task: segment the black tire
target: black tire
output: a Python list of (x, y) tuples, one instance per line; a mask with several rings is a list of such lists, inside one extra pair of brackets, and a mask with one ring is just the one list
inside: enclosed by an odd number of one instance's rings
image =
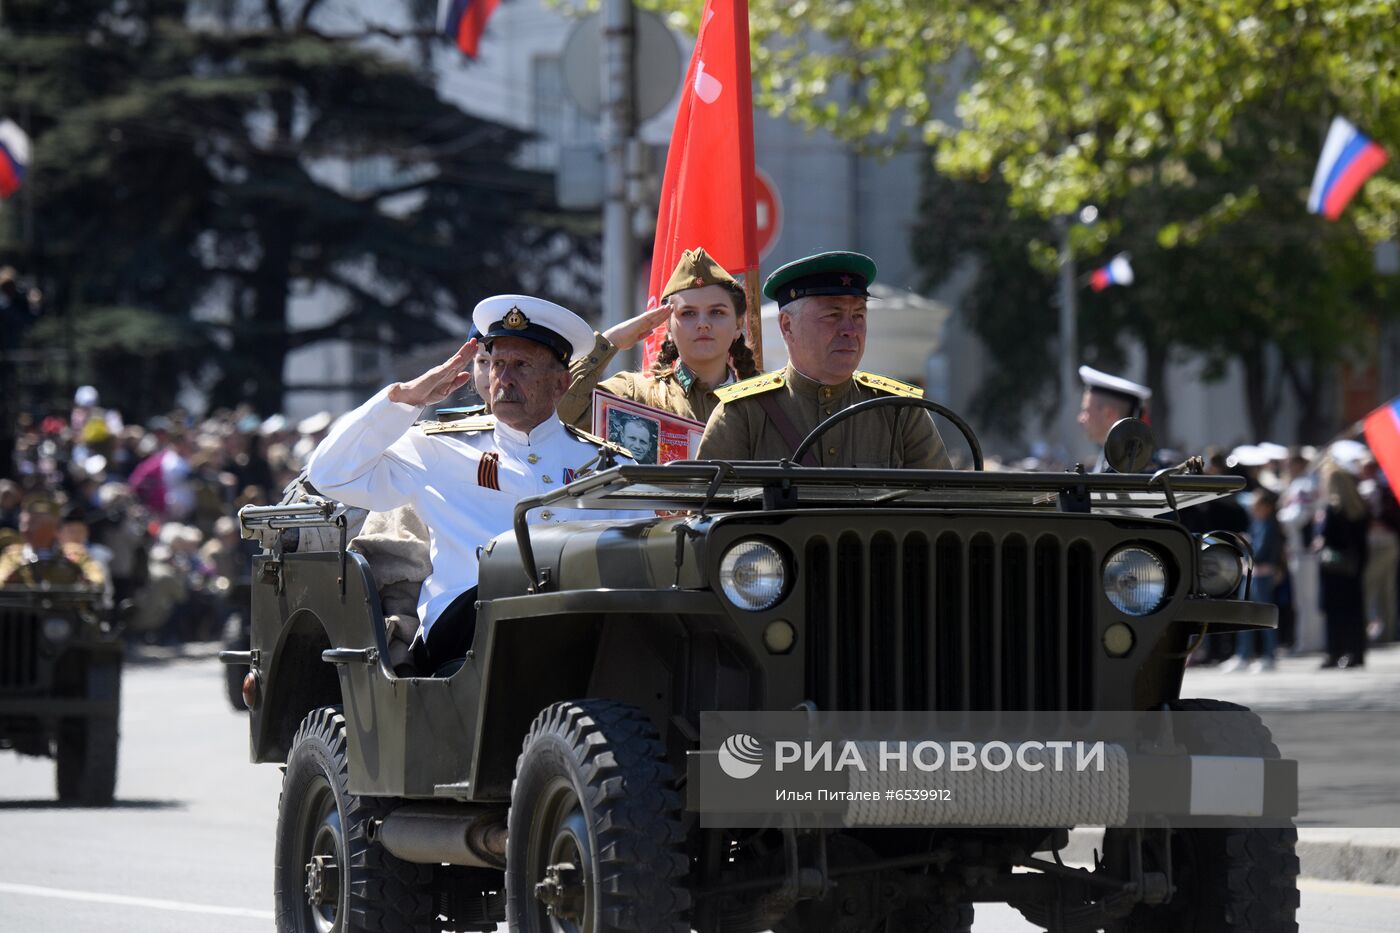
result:
[(93, 663), (85, 674), (85, 699), (111, 702), (111, 714), (65, 719), (59, 722), (56, 746), (56, 782), (59, 801), (90, 806), (109, 806), (114, 800), (117, 775), (117, 760), (119, 737), (119, 701), (121, 668), (119, 664)]
[(910, 903), (893, 918), (889, 933), (970, 933), (974, 919), (974, 905), (966, 903), (950, 903), (938, 900), (922, 899)]
[(437, 933), (439, 928), (432, 890), (433, 867), (400, 861), (367, 837), (370, 824), (393, 808), (389, 802), (350, 794), (347, 788), (346, 728), (339, 706), (312, 710), (299, 727), (287, 760), (279, 806), (274, 877), (275, 920), (278, 933)]
[[(1297, 933), (1299, 859), (1296, 855), (1297, 831), (1293, 828), (1209, 828), (1174, 830), (1171, 839), (1173, 879), (1177, 890), (1168, 904), (1138, 906), (1114, 929), (1117, 933)], [(1238, 712), (1228, 730), (1208, 721), (1206, 728), (1187, 738), (1196, 749), (1276, 758), (1280, 755), (1265, 724), (1243, 706), (1216, 700), (1194, 699), (1171, 702), (1172, 710), (1187, 712)], [(1114, 830), (1109, 832), (1104, 842), (1106, 853), (1115, 850)]]
[[(508, 820), (507, 865), (507, 912), (510, 929), (522, 933), (553, 931), (688, 933), (689, 895), (684, 883), (688, 860), (682, 851), (681, 801), (660, 740), (650, 721), (633, 706), (601, 700), (584, 700), (551, 705), (536, 718), (525, 739), (517, 765)], [(574, 871), (549, 870), (565, 863), (576, 867)]]

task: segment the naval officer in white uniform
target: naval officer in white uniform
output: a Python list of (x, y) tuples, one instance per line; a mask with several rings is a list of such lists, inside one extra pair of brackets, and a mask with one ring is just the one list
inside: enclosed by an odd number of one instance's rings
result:
[[(337, 423), (309, 460), (309, 479), (323, 493), (359, 507), (381, 512), (411, 504), (429, 528), (432, 572), (423, 583), (418, 608), (421, 625), (414, 653), (421, 672), (431, 673), (447, 661), (464, 655), (474, 633), (477, 548), (512, 526), (516, 501), (556, 489), (583, 473), (607, 465), (617, 449), (560, 421), (554, 407), (570, 387), (569, 363), (592, 350), (593, 329), (573, 312), (540, 298), (501, 294), (484, 300), (474, 309), (473, 322), (491, 356), (489, 399), (493, 414), (415, 428), (423, 408), (440, 403), (469, 380), (478, 340), (469, 340), (452, 358), (411, 381), (389, 385)], [(618, 517), (629, 514), (549, 508), (531, 513), (531, 523), (553, 523), (572, 519)]]

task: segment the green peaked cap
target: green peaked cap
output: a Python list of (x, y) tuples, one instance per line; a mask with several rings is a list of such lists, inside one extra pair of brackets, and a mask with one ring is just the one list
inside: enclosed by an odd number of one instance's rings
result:
[(764, 283), (763, 294), (781, 306), (803, 297), (826, 295), (853, 295), (869, 297), (868, 287), (876, 277), (876, 264), (870, 257), (859, 253), (844, 251), (830, 251), (813, 255), (787, 263), (770, 274)]

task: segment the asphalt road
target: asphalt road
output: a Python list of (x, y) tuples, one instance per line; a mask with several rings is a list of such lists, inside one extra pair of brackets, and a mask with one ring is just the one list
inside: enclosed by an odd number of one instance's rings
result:
[[(191, 930), (240, 932), (271, 930), (271, 858), (280, 773), (276, 767), (248, 765), (246, 723), (226, 702), (215, 660), (128, 665), (124, 685), (118, 805), (106, 810), (67, 809), (54, 805), (52, 763), (0, 752), (0, 932), (21, 933), (184, 933)], [(1394, 933), (1400, 911), (1400, 888), (1304, 880), (1302, 933)], [(1007, 907), (979, 907), (977, 933), (1029, 933), (1035, 929)]]

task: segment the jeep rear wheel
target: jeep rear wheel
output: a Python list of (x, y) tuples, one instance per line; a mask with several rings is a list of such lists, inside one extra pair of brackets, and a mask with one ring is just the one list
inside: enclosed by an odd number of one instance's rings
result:
[(689, 896), (682, 882), (689, 863), (681, 848), (680, 798), (658, 734), (648, 719), (634, 707), (599, 699), (554, 704), (539, 715), (527, 734), (517, 766), (508, 821), (507, 864), (507, 911), (511, 930), (526, 933), (636, 931), (687, 933)]
[[(1296, 911), (1300, 900), (1297, 885), (1299, 862), (1295, 852), (1298, 832), (1293, 828), (1240, 827), (1172, 830), (1171, 838), (1171, 866), (1175, 892), (1168, 903), (1152, 906), (1139, 904), (1118, 926), (1109, 928), (1119, 933), (1297, 933)], [(1171, 702), (1171, 710), (1187, 712), (1232, 712), (1229, 728), (1215, 719), (1204, 721), (1204, 730), (1187, 739), (1194, 752), (1219, 753), (1275, 758), (1280, 754), (1267, 727), (1245, 707), (1224, 701), (1191, 699)], [(1105, 853), (1121, 851), (1117, 831), (1110, 830), (1105, 839)], [(1159, 851), (1150, 847), (1144, 854), (1149, 871), (1164, 861)]]
[(368, 838), (372, 821), (386, 814), (390, 808), (377, 799), (354, 796), (348, 792), (345, 721), (337, 706), (313, 710), (302, 722), (288, 756), (278, 814), (274, 892), (276, 922), (279, 933), (434, 933), (438, 928), (431, 889), (432, 867), (400, 861)]

